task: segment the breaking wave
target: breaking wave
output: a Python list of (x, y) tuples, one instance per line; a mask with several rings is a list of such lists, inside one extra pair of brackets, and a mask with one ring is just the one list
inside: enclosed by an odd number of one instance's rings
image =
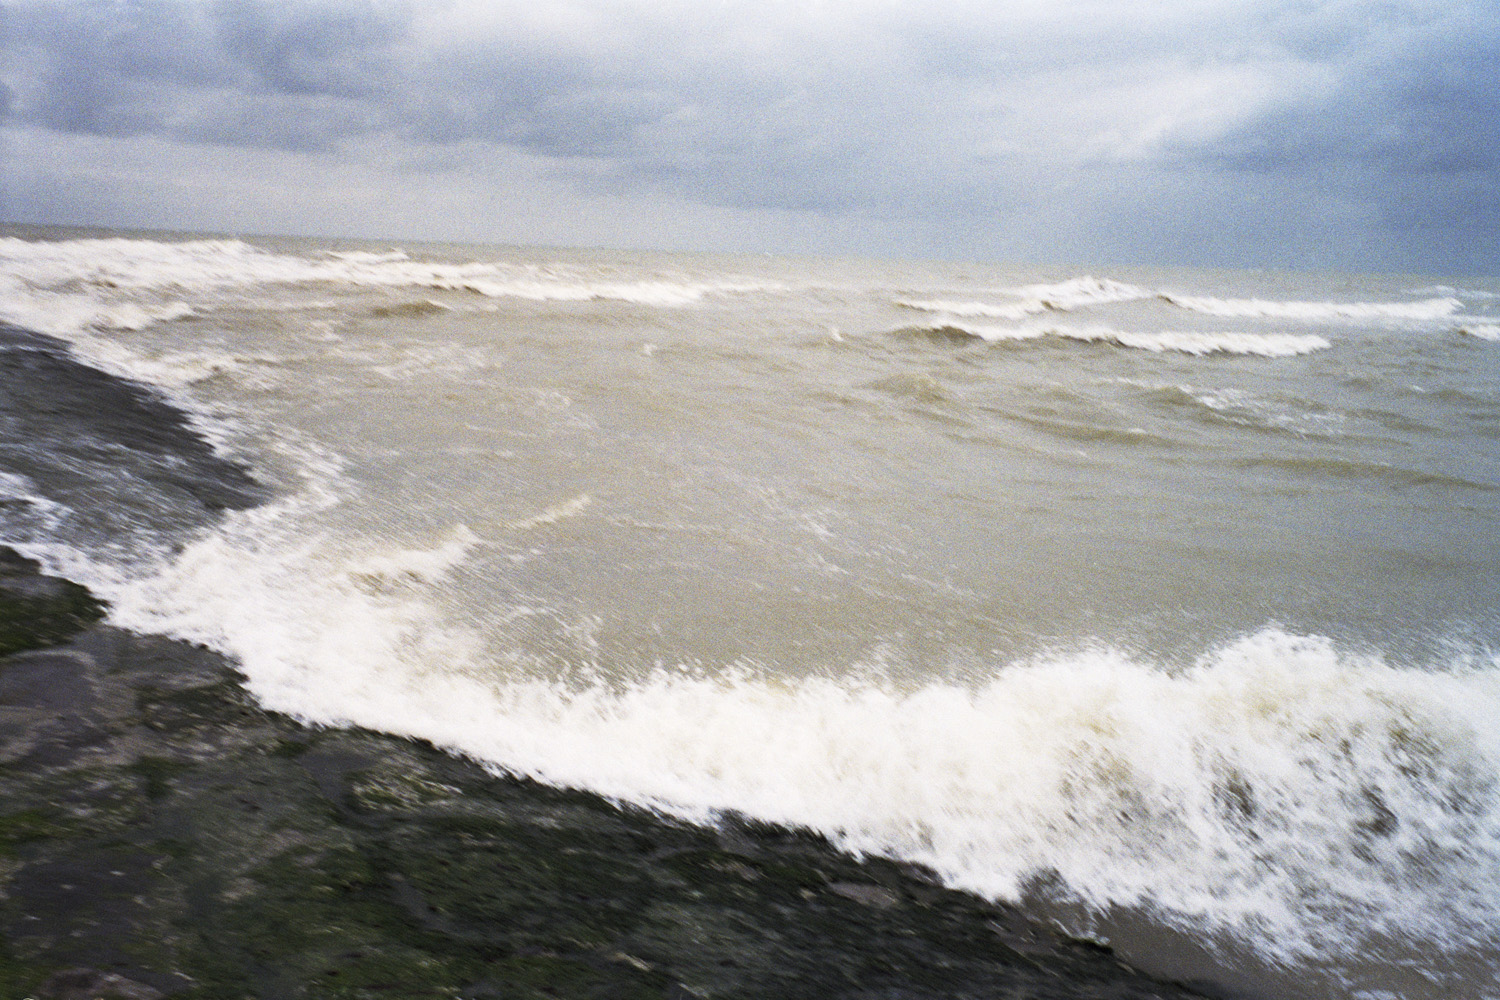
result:
[(1253, 298), (1224, 298), (1191, 295), (1165, 290), (1155, 291), (1132, 284), (1087, 275), (1057, 283), (1028, 285), (1006, 291), (1007, 301), (997, 302), (908, 298), (893, 299), (896, 306), (957, 318), (987, 318), (1020, 321), (1045, 312), (1067, 312), (1095, 306), (1148, 299), (1154, 299), (1189, 312), (1231, 319), (1271, 319), (1318, 323), (1349, 321), (1378, 322), (1429, 322), (1452, 317), (1464, 305), (1452, 289), (1443, 288), (1448, 294), (1407, 302), (1348, 302), (1277, 300)]
[(1066, 312), (1082, 307), (1149, 298), (1153, 293), (1136, 286), (1112, 280), (1084, 276), (1057, 283), (1028, 285), (1009, 291), (1015, 301), (996, 303), (972, 301), (930, 300), (902, 298), (893, 300), (900, 307), (957, 317), (981, 317), (1018, 320), (1049, 311)]
[(1447, 296), (1402, 303), (1303, 301), (1289, 301), (1254, 299), (1226, 299), (1161, 292), (1160, 297), (1166, 302), (1187, 310), (1223, 318), (1258, 318), (1287, 319), (1308, 322), (1330, 322), (1346, 320), (1367, 321), (1432, 321), (1450, 317), (1463, 307), (1460, 300)]
[(1275, 358), (1306, 354), (1329, 348), (1331, 344), (1325, 337), (1311, 334), (1177, 331), (1131, 332), (1100, 326), (1034, 325), (1007, 327), (967, 324), (947, 320), (914, 329), (923, 334), (963, 339), (974, 338), (992, 343), (1033, 340), (1049, 337), (1088, 343), (1103, 343), (1158, 353), (1171, 351), (1196, 355), (1221, 354), (1256, 355)]
[(347, 287), (413, 287), (543, 301), (611, 300), (658, 308), (686, 307), (708, 296), (774, 289), (774, 284), (734, 280), (692, 281), (664, 277), (658, 280), (612, 281), (561, 265), (514, 264), (504, 261), (453, 263), (414, 260), (401, 250), (387, 253), (339, 252), (310, 257), (270, 252), (238, 240), (203, 240), (175, 243), (121, 238), (42, 242), (0, 238), (0, 272), (6, 276), (0, 290), (0, 319), (44, 333), (63, 335), (94, 329), (139, 329), (152, 323), (185, 317), (195, 312), (182, 298), (270, 284), (294, 285), (332, 283)]
[(702, 822), (725, 810), (823, 832), (846, 849), (928, 864), (950, 883), (996, 898), (1017, 899), (1038, 873), (1054, 873), (1091, 907), (1145, 906), (1184, 927), (1222, 929), (1284, 959), (1353, 947), (1372, 932), (1425, 936), (1444, 948), (1486, 938), (1500, 912), (1500, 664), (1473, 656), (1435, 667), (1405, 667), (1272, 626), (1206, 653), (1184, 670), (1104, 647), (996, 665), (985, 680), (903, 689), (856, 669), (843, 678), (777, 679), (748, 670), (661, 669), (637, 682), (529, 678), (523, 664), (481, 664), (480, 643), (456, 626), (441, 627), (424, 592), (486, 543), (460, 524), (425, 548), (376, 549), (340, 556), (308, 538), (269, 545), (286, 510), (260, 509), (236, 515), (225, 533), (200, 540), (149, 579), (96, 578), (121, 625), (205, 642), (238, 656), (256, 696), (269, 707), (320, 723), (364, 725), (433, 741), (504, 771), (587, 789)]

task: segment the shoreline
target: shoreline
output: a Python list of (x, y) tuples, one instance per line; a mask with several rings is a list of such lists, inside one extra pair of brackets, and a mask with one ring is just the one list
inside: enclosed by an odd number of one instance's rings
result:
[[(120, 995), (402, 995), (430, 981), (359, 979), (372, 955), (429, 970), (434, 996), (507, 989), (542, 995), (782, 995), (1001, 995), (993, 967), (953, 958), (977, 933), (1044, 967), (1041, 996), (1101, 995), (1052, 954), (1071, 936), (1104, 944), (1141, 974), (1228, 1000), (1436, 1000), (1480, 994), (1500, 981), (1495, 836), (1494, 562), (1471, 542), (1499, 510), (1473, 494), (1484, 451), (1440, 431), (1488, 413), (1487, 357), (1445, 319), (1395, 321), (1439, 293), (1374, 280), (1336, 288), (1167, 269), (1140, 285), (1250, 311), (1282, 338), (1312, 309), (1353, 371), (1411, 375), (1350, 388), (1323, 361), (1256, 361), (1229, 349), (1143, 355), (1140, 343), (918, 344), (907, 337), (911, 309), (983, 312), (995, 296), (1055, 297), (1123, 331), (1193, 313), (1166, 299), (1083, 302), (1115, 280), (1017, 271), (998, 285), (966, 272), (828, 271), (848, 297), (795, 283), (744, 296), (724, 268), (675, 259), (672, 281), (641, 263), (580, 251), (529, 296), (458, 280), (533, 274), (534, 259), (446, 248), (403, 261), (390, 248), (290, 239), (257, 245), (65, 240), (11, 245), (16, 294), (0, 327), (0, 540), (114, 603), (109, 613), (81, 587), (17, 568), (0, 621), (0, 705), (0, 901), (1, 962), (51, 962), (124, 912), (156, 915), (75, 967), (22, 972), (57, 996), (99, 996), (107, 958)], [(333, 934), (395, 942), (308, 958), (254, 943), (277, 926), (315, 954)], [(98, 876), (65, 852), (121, 845), (145, 846)], [(1100, 486), (1129, 483), (1118, 517), (1097, 521)], [(1088, 378), (1056, 396), (1037, 387), (1077, 362)], [(1448, 288), (1477, 317), (1493, 312), (1484, 292)], [(543, 957), (578, 975), (549, 980), (527, 963)], [(993, 466), (995, 443), (1030, 457)], [(1063, 419), (1032, 422), (1040, 398)]]
[[(1125, 966), (1108, 949), (1061, 934), (1046, 918), (946, 888), (917, 867), (844, 855), (818, 835), (725, 817), (716, 828), (697, 827), (588, 794), (503, 775), (422, 742), (357, 728), (321, 728), (261, 709), (231, 659), (200, 646), (99, 623), (107, 609), (80, 584), (42, 574), (40, 565), (0, 546), (0, 995), (50, 1000), (389, 997), (405, 1000), (507, 997), (931, 997), (1178, 998), (1196, 995)], [(178, 531), (266, 501), (268, 491), (242, 466), (215, 454), (178, 408), (148, 387), (86, 365), (56, 339), (0, 323), (0, 370), (33, 481), (63, 485), (60, 501), (130, 535), (140, 515)], [(96, 491), (123, 472), (149, 492)]]
[[(256, 706), (229, 660), (199, 646), (92, 623), (82, 614), (72, 635), (37, 632), (35, 647), (0, 656), (0, 981), (4, 994), (41, 998), (378, 997), (744, 997), (783, 996), (1184, 998), (1205, 995), (1140, 973), (1099, 945), (1071, 938), (1020, 910), (945, 888), (916, 867), (843, 855), (818, 836), (729, 818), (715, 830), (690, 826), (583, 793), (496, 774), (426, 744), (365, 730), (311, 727)], [(39, 602), (78, 602), (80, 590), (11, 555), (0, 561), (0, 609), (25, 608), (40, 623)]]

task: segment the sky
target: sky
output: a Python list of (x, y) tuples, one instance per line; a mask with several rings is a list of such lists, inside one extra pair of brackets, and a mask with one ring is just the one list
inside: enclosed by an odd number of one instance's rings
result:
[(1145, 264), (1500, 275), (1500, 4), (1492, 0), (944, 0), (555, 2), (551, 0), (116, 2), (6, 0), (0, 7), (0, 219), (15, 222), (330, 236), (1068, 264)]

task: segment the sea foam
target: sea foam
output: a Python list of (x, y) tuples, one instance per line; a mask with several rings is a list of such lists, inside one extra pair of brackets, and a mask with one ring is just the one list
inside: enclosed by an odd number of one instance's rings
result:
[(181, 318), (194, 310), (180, 299), (263, 285), (336, 284), (347, 287), (413, 287), (542, 301), (616, 300), (653, 308), (680, 308), (701, 301), (705, 296), (776, 290), (778, 284), (729, 278), (701, 281), (673, 278), (633, 281), (606, 280), (563, 265), (516, 264), (502, 261), (451, 263), (414, 260), (403, 251), (376, 253), (354, 251), (307, 257), (268, 251), (239, 240), (203, 240), (175, 243), (128, 239), (103, 239), (44, 242), (0, 238), (0, 271), (6, 278), (0, 289), (0, 318), (37, 331), (61, 335), (92, 329), (139, 329), (153, 322)]
[[(707, 823), (727, 811), (820, 831), (847, 849), (926, 863), (951, 884), (1013, 900), (1039, 879), (1054, 879), (1092, 907), (1140, 907), (1183, 927), (1234, 934), (1274, 958), (1359, 951), (1369, 935), (1385, 933), (1435, 949), (1493, 942), (1500, 915), (1500, 669), (1492, 654), (1456, 653), (1446, 662), (1403, 663), (1269, 625), (1207, 650), (1189, 665), (1085, 642), (1031, 659), (983, 663), (965, 684), (936, 680), (902, 686), (860, 663), (833, 664), (829, 675), (802, 679), (724, 665), (682, 668), (670, 662), (644, 677), (555, 677), (497, 636), (445, 616), (444, 592), (495, 547), (456, 519), (398, 539), (335, 530), (322, 515), (351, 499), (338, 457), (311, 447), (287, 457), (303, 476), (280, 498), (128, 567), (105, 565), (59, 543), (34, 540), (26, 550), (110, 600), (114, 623), (206, 643), (238, 658), (253, 693), (269, 707), (324, 724), (354, 723), (431, 740), (503, 771), (579, 787)], [(84, 241), (59, 247), (0, 240), (21, 308), (47, 301), (59, 330), (112, 329), (106, 308), (211, 309), (213, 292), (266, 282), (426, 288), (512, 296), (512, 288), (552, 289), (577, 299), (602, 288), (668, 298), (655, 281), (626, 282), (507, 264), (423, 264), (400, 253), (309, 257), (269, 253), (239, 242)], [(910, 307), (943, 314), (928, 328), (986, 340), (1090, 341), (1150, 352), (1295, 356), (1331, 346), (1314, 333), (1141, 331), (1035, 321), (1010, 327), (971, 320), (1012, 318), (918, 297)], [(248, 352), (216, 358), (206, 348), (177, 355), (126, 351), (113, 363), (159, 383), (194, 385), (260, 363)], [(1147, 296), (1143, 289), (1092, 280), (1027, 287), (1013, 296), (1030, 317)], [(486, 352), (405, 343), (373, 364), (389, 380), (447, 365), (462, 370), (491, 363)], [(572, 499), (486, 531), (537, 532), (589, 518), (608, 497), (580, 491)], [(1201, 407), (1266, 423), (1277, 420), (1251, 396), (1191, 392)], [(501, 586), (488, 613), (496, 619), (529, 614)], [(0, 490), (29, 504), (34, 483), (12, 478)], [(566, 409), (560, 389), (535, 387), (541, 406)], [(107, 356), (107, 337), (75, 336)], [(178, 374), (139, 367), (153, 361), (179, 366)], [(302, 446), (281, 432), (276, 447)]]
[(1159, 296), (1166, 302), (1189, 311), (1227, 318), (1264, 318), (1297, 320), (1305, 322), (1370, 321), (1433, 321), (1449, 317), (1462, 308), (1463, 303), (1458, 299), (1446, 296), (1407, 302), (1361, 302), (1293, 301), (1250, 299), (1228, 299), (1163, 292)]
[[(1020, 321), (1044, 312), (1068, 312), (1095, 306), (1154, 298), (1188, 312), (1234, 319), (1276, 319), (1314, 323), (1355, 322), (1429, 322), (1451, 317), (1464, 306), (1454, 290), (1445, 286), (1433, 290), (1448, 293), (1407, 302), (1351, 302), (1282, 300), (1251, 298), (1225, 298), (1184, 294), (1168, 290), (1155, 290), (1111, 279), (1082, 276), (1055, 283), (1029, 285), (1005, 290), (1010, 300), (1000, 303), (944, 299), (902, 298), (893, 300), (897, 306), (958, 318), (979, 317)], [(1483, 297), (1482, 293), (1464, 292), (1467, 297)]]
[(200, 539), (147, 576), (96, 575), (117, 624), (207, 643), (239, 657), (252, 691), (268, 707), (319, 723), (363, 725), (430, 740), (502, 771), (583, 788), (704, 823), (726, 810), (824, 833), (845, 849), (927, 864), (949, 883), (1000, 899), (1018, 899), (1037, 877), (1053, 876), (1091, 907), (1146, 907), (1173, 924), (1228, 933), (1281, 960), (1356, 949), (1371, 932), (1423, 937), (1439, 948), (1485, 939), (1500, 913), (1500, 663), (1482, 656), (1457, 657), (1448, 665), (1404, 667), (1272, 626), (1207, 652), (1185, 669), (1107, 648), (1088, 648), (1000, 664), (970, 683), (932, 682), (906, 689), (852, 663), (846, 676), (788, 680), (745, 669), (662, 668), (638, 681), (542, 678), (521, 659), (498, 658), (459, 623), (446, 623), (426, 592), (482, 545), (462, 524), (421, 544), (342, 550), (292, 529), (295, 500), (233, 515), (223, 531)]
[(981, 317), (1018, 320), (1049, 311), (1065, 312), (1084, 307), (1149, 298), (1153, 293), (1137, 286), (1108, 279), (1082, 276), (1057, 283), (1028, 285), (1006, 291), (1014, 300), (1001, 303), (939, 299), (897, 298), (892, 303), (904, 308), (956, 317)]
[(1257, 355), (1276, 358), (1306, 354), (1329, 348), (1332, 344), (1326, 338), (1313, 334), (1181, 331), (1124, 331), (1100, 325), (1080, 326), (1035, 323), (1011, 327), (968, 323), (955, 320), (941, 320), (922, 328), (936, 332), (953, 332), (990, 342), (1035, 340), (1048, 337), (1090, 343), (1104, 343), (1158, 353), (1171, 351), (1196, 355), (1219, 354)]
[(1086, 275), (1054, 283), (1046, 283), (1023, 286), (1015, 290), (1015, 294), (1042, 302), (1049, 308), (1067, 311), (1082, 306), (1129, 301), (1150, 297), (1152, 292), (1139, 286), (1110, 279)]

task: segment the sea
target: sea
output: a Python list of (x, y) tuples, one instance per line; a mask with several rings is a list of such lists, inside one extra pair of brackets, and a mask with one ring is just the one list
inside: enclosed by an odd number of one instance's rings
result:
[(831, 259), (8, 227), (0, 231), (0, 356), (58, 349), (185, 412), (195, 437), (248, 471), (264, 502), (205, 506), (175, 454), (51, 432), (45, 398), (0, 414), (0, 539), (107, 598), (115, 625), (192, 640), (232, 656), (265, 707), (321, 724), (362, 726), (424, 739), (493, 768), (708, 825), (730, 815), (819, 832), (844, 851), (924, 865), (950, 886), (1023, 906), (1147, 969), (1218, 981), (1229, 996), (1315, 1000), (1500, 998), (1500, 278)]

